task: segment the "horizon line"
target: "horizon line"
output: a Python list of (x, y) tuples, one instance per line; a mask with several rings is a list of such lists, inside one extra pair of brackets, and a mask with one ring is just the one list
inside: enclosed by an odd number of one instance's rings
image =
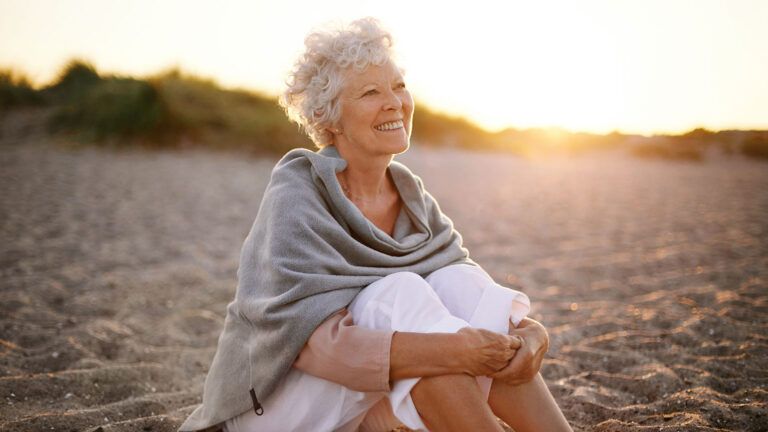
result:
[[(511, 123), (507, 123), (500, 127), (489, 127), (463, 114), (437, 107), (414, 97), (416, 109), (421, 105), (434, 114), (442, 115), (456, 120), (465, 121), (487, 133), (498, 134), (511, 130), (523, 132), (530, 131), (539, 131), (560, 134), (568, 134), (572, 135), (583, 134), (602, 136), (617, 134), (625, 136), (639, 136), (648, 138), (656, 136), (680, 136), (698, 130), (703, 130), (711, 133), (730, 132), (764, 131), (768, 132), (768, 123), (764, 126), (742, 126), (728, 127), (716, 129), (705, 125), (698, 125), (683, 129), (672, 130), (666, 129), (656, 129), (652, 131), (629, 131), (618, 128), (613, 128), (609, 131), (577, 130), (558, 125), (541, 125), (521, 126)], [(242, 91), (270, 99), (274, 98), (277, 104), (278, 91), (246, 85), (232, 85), (224, 83), (217, 77), (190, 71), (179, 64), (170, 64), (147, 74), (133, 74), (126, 72), (109, 69), (100, 69), (95, 62), (80, 56), (74, 56), (68, 60), (49, 78), (47, 84), (40, 79), (31, 79), (29, 74), (16, 65), (6, 66), (0, 63), (0, 74), (8, 72), (12, 77), (17, 76), (27, 81), (35, 91), (39, 91), (54, 84), (65, 70), (67, 66), (75, 62), (81, 62), (93, 66), (99, 75), (103, 77), (124, 77), (138, 79), (148, 79), (177, 71), (182, 77), (210, 81), (220, 89), (228, 91)]]

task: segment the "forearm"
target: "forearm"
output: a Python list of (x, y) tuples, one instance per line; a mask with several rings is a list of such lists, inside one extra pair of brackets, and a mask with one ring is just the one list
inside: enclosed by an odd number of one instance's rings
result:
[(464, 372), (456, 358), (456, 347), (461, 343), (458, 335), (453, 333), (429, 333), (395, 332), (392, 338), (390, 352), (390, 365), (389, 376), (392, 381), (406, 378), (423, 377), (460, 373)]
[(521, 319), (517, 327), (514, 324), (510, 318), (509, 323), (508, 334), (513, 334), (513, 330), (520, 329), (530, 325), (534, 321), (530, 318), (526, 316)]

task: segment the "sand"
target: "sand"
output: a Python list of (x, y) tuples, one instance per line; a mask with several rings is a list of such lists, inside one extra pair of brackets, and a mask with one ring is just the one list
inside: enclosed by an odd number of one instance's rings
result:
[[(414, 148), (400, 159), (419, 174), (463, 235), (473, 257), (500, 283), (525, 291), (533, 301), (532, 316), (548, 327), (552, 344), (541, 373), (576, 431), (766, 431), (768, 422), (768, 163), (738, 159), (702, 163), (638, 160), (611, 154), (532, 161), (500, 154)], [(250, 159), (242, 156), (200, 151), (125, 151), (61, 148), (28, 131), (6, 130), (0, 141), (0, 391), (0, 431), (60, 431), (174, 431), (200, 400), (203, 380), (214, 350), (227, 304), (235, 292), (238, 252), (255, 216), (275, 158)]]

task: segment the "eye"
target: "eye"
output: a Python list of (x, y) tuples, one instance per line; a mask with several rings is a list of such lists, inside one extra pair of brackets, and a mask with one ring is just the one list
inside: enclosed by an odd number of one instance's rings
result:
[(367, 96), (376, 94), (377, 92), (377, 90), (376, 89), (372, 89), (367, 91), (363, 94), (363, 96)]
[(406, 87), (405, 83), (403, 82), (401, 82), (396, 85), (397, 90), (398, 89), (405, 89)]

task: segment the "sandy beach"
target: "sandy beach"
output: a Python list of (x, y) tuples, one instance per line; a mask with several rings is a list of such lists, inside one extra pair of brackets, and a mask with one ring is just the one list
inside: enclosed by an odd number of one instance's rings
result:
[[(738, 159), (694, 163), (638, 159), (606, 154), (532, 161), (505, 154), (415, 148), (397, 158), (417, 173), (462, 234), (472, 257), (501, 284), (525, 291), (533, 302), (532, 316), (548, 328), (552, 344), (541, 373), (576, 431), (768, 431), (768, 162)], [(0, 396), (0, 431), (174, 431), (200, 400), (203, 381), (221, 329), (226, 305), (233, 298), (240, 247), (253, 221), (276, 158), (256, 158), (201, 151), (118, 151), (93, 148), (67, 149), (50, 144), (45, 137), (7, 132), (0, 141)]]

